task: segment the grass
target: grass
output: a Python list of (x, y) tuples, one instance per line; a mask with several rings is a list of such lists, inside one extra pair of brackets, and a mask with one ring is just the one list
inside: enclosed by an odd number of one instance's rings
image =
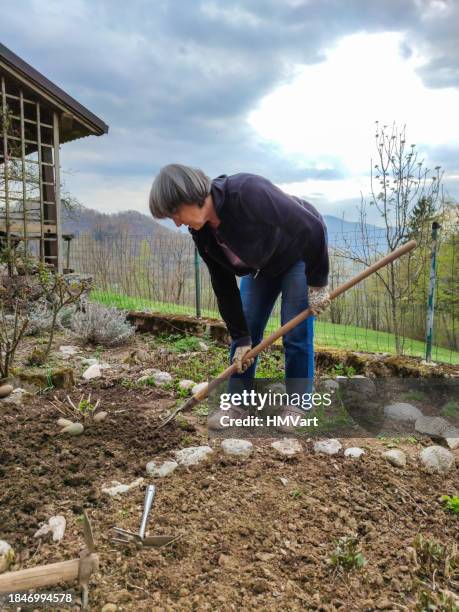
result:
[[(334, 324), (330, 322), (318, 320), (315, 326), (315, 336), (316, 346), (330, 347), (369, 352), (386, 352), (395, 355), (395, 343), (393, 334), (350, 325)], [(93, 290), (90, 295), (92, 299), (107, 306), (114, 306), (122, 309), (158, 312), (165, 314), (195, 315), (195, 306), (188, 306), (172, 303), (154, 301), (147, 299), (125, 296), (114, 292)], [(433, 345), (432, 352), (433, 361), (455, 364), (459, 364), (459, 352)], [(406, 355), (425, 357), (425, 343), (414, 339), (406, 338), (404, 349)], [(280, 326), (279, 317), (274, 315), (270, 319), (266, 330), (269, 334)], [(217, 311), (203, 310), (201, 316), (220, 319), (220, 315)]]

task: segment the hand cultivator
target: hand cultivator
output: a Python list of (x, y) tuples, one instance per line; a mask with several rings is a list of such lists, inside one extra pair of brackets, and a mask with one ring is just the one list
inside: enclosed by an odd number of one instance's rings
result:
[[(412, 240), (396, 249), (379, 260), (336, 289), (331, 292), (330, 299), (333, 300), (363, 280), (416, 247), (416, 241)], [(236, 372), (237, 364), (233, 364), (227, 368), (217, 377), (208, 383), (206, 387), (199, 391), (183, 404), (170, 413), (161, 423), (157, 428), (158, 430), (174, 419), (179, 412), (192, 408), (207, 397), (211, 391), (216, 387), (224, 380), (228, 378)], [(310, 316), (315, 314), (312, 308), (308, 308), (293, 318), (268, 337), (261, 342), (246, 353), (243, 360), (248, 360), (255, 357), (264, 349), (272, 344), (279, 338), (283, 336), (297, 325)]]
[(179, 536), (171, 536), (167, 535), (155, 536), (146, 536), (145, 534), (148, 518), (155, 494), (156, 490), (154, 485), (148, 485), (145, 495), (143, 512), (139, 532), (135, 533), (118, 527), (112, 527), (118, 537), (113, 537), (110, 539), (114, 542), (119, 542), (125, 544), (134, 543), (137, 548), (152, 547), (160, 547), (169, 544), (178, 539)]
[(39, 589), (56, 584), (73, 582), (77, 580), (81, 589), (82, 609), (86, 608), (88, 604), (88, 585), (92, 573), (98, 571), (99, 558), (96, 551), (90, 522), (85, 510), (83, 516), (83, 526), (85, 546), (78, 559), (54, 563), (6, 573), (0, 575), (0, 593), (13, 593), (22, 592), (32, 589)]

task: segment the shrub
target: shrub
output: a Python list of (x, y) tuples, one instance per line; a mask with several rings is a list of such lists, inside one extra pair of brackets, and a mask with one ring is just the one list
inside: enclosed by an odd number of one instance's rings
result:
[(124, 312), (115, 308), (108, 308), (100, 304), (94, 303), (88, 303), (85, 312), (79, 311), (74, 313), (71, 317), (71, 328), (75, 335), (81, 340), (86, 343), (98, 344), (104, 346), (113, 346), (122, 344), (128, 341), (134, 333), (134, 327), (126, 321), (126, 316)]

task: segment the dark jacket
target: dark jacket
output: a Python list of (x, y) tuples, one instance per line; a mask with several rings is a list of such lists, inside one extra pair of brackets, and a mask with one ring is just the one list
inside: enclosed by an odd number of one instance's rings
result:
[(274, 277), (284, 272), (300, 259), (304, 260), (308, 285), (318, 287), (327, 286), (329, 267), (326, 227), (323, 218), (311, 204), (294, 196), (287, 195), (268, 180), (260, 176), (246, 173), (241, 173), (230, 176), (222, 175), (212, 181), (211, 193), (216, 211), (221, 223), (218, 228), (219, 236), (238, 257), (249, 266), (245, 269), (236, 269), (230, 263), (207, 223), (199, 230), (189, 230), (200, 254), (208, 267), (221, 315), (233, 340), (242, 345), (251, 341), (242, 307), (240, 294), (235, 275), (241, 276), (252, 273)]

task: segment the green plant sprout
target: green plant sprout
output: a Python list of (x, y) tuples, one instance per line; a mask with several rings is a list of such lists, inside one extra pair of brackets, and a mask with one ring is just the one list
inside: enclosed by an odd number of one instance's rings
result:
[(447, 495), (443, 495), (440, 499), (443, 503), (445, 509), (450, 511), (454, 513), (459, 516), (459, 496), (455, 495), (451, 496)]
[(332, 565), (338, 568), (342, 568), (347, 570), (356, 569), (361, 569), (367, 562), (363, 554), (359, 548), (358, 539), (355, 537), (346, 536), (337, 540), (335, 550), (330, 557), (330, 561)]

